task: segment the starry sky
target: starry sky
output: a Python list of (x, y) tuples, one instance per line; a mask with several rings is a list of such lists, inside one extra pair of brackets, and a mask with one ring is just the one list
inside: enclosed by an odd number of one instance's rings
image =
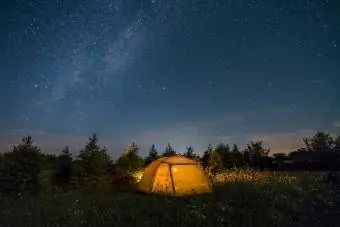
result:
[(167, 142), (171, 142), (177, 152), (182, 152), (191, 144), (200, 154), (211, 142), (214, 146), (219, 142), (236, 143), (241, 147), (251, 140), (261, 140), (274, 152), (287, 152), (300, 145), (302, 137), (311, 136), (316, 130), (324, 130), (336, 134), (340, 129), (340, 3), (336, 0), (209, 0), (34, 0), (5, 0), (0, 2), (0, 76), (0, 148), (4, 151), (20, 141), (20, 137), (30, 134), (46, 153), (56, 152), (68, 144), (75, 151), (83, 146), (87, 138), (93, 133), (98, 133), (100, 145), (106, 145), (113, 156), (117, 156), (126, 144), (134, 141), (140, 145), (142, 155), (146, 155), (148, 148), (154, 143), (159, 151), (163, 151)]

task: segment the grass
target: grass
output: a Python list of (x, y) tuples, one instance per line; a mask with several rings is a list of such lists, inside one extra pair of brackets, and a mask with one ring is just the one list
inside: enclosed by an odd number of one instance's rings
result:
[(333, 196), (329, 187), (324, 184), (321, 173), (283, 173), (244, 171), (231, 171), (219, 174), (213, 179), (214, 185), (214, 193), (210, 194), (179, 198), (139, 195), (135, 193), (113, 193), (109, 194), (96, 191), (89, 193), (82, 193), (44, 192), (38, 197), (0, 198), (0, 226), (28, 226), (54, 226), (177, 226), (257, 226), (261, 227), (270, 226), (321, 226), (332, 226), (335, 222), (332, 212), (337, 209), (330, 206)]

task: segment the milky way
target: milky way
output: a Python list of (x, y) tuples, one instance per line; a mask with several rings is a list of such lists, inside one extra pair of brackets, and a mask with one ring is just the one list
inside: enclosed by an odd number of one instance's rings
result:
[[(106, 90), (112, 90), (109, 98), (113, 102), (109, 103), (114, 106), (114, 101), (120, 97), (124, 85), (124, 81), (129, 80), (129, 75), (125, 73), (127, 68), (131, 66), (140, 56), (136, 56), (136, 52), (140, 49), (146, 49), (149, 44), (146, 40), (148, 33), (154, 32), (151, 26), (158, 22), (164, 22), (169, 5), (164, 1), (140, 2), (134, 6), (136, 12), (126, 18), (125, 13), (130, 10), (132, 3), (125, 1), (99, 1), (93, 3), (82, 1), (76, 9), (65, 10), (61, 17), (52, 22), (53, 31), (49, 31), (58, 37), (60, 41), (55, 43), (56, 49), (62, 49), (63, 53), (51, 52), (44, 46), (47, 30), (52, 30), (46, 22), (40, 22), (44, 25), (38, 25), (39, 18), (34, 16), (24, 33), (42, 41), (38, 48), (47, 51), (54, 59), (51, 67), (48, 71), (35, 76), (35, 80), (40, 82), (30, 84), (38, 94), (35, 98), (34, 103), (25, 114), (29, 116), (39, 115), (39, 123), (41, 127), (47, 127), (59, 118), (72, 121), (70, 127), (71, 131), (81, 131), (83, 122), (92, 111), (106, 111), (99, 106), (104, 102), (101, 94), (107, 94)], [(62, 9), (65, 2), (59, 0), (57, 3)], [(41, 31), (40, 26), (47, 27), (45, 31)], [(101, 104), (96, 107), (96, 102)], [(63, 115), (61, 111), (65, 111)]]

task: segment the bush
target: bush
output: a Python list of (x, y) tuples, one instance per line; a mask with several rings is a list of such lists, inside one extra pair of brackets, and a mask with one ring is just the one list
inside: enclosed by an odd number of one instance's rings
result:
[(122, 192), (131, 191), (135, 191), (136, 189), (137, 180), (136, 179), (131, 172), (128, 171), (121, 168), (116, 168), (114, 173), (112, 177), (112, 182), (114, 186), (114, 190), (116, 190)]

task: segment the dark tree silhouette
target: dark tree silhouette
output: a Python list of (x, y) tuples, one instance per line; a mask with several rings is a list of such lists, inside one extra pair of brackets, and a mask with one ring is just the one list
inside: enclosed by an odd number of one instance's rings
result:
[(2, 171), (4, 169), (5, 165), (5, 159), (3, 154), (1, 152), (0, 154), (0, 171)]
[(234, 168), (239, 168), (243, 166), (244, 166), (244, 161), (242, 155), (242, 154), (239, 149), (237, 145), (235, 144), (234, 143), (231, 151), (232, 163)]
[(339, 171), (340, 167), (340, 137), (338, 134), (334, 141), (334, 151), (335, 155), (334, 153), (335, 159), (335, 168), (333, 168), (337, 171)]
[(149, 165), (152, 161), (156, 160), (159, 156), (157, 151), (155, 145), (153, 144), (150, 149), (149, 152), (148, 156), (146, 157), (144, 163), (145, 161), (145, 165)]
[(246, 161), (249, 165), (251, 167), (258, 169), (262, 168), (263, 163), (263, 159), (267, 161), (267, 159), (268, 158), (264, 159), (266, 156), (267, 158), (270, 151), (271, 150), (263, 148), (263, 142), (261, 141), (251, 141), (251, 142), (247, 144), (244, 154), (245, 154)]
[(66, 146), (58, 157), (58, 164), (57, 169), (53, 177), (53, 179), (54, 183), (58, 186), (64, 186), (70, 184), (71, 179), (72, 175), (73, 165), (72, 155), (70, 152), (68, 147)]
[(139, 147), (134, 143), (131, 144), (133, 145), (128, 145), (125, 149), (121, 156), (118, 159), (116, 163), (118, 167), (127, 171), (131, 172), (135, 171), (140, 168), (144, 165), (144, 162), (142, 158), (138, 156)]
[(209, 162), (209, 167), (210, 173), (212, 173), (214, 175), (221, 171), (224, 167), (223, 164), (223, 160), (221, 156), (217, 151), (213, 151), (210, 157)]
[(239, 153), (240, 151), (237, 145), (235, 144), (233, 144), (232, 151), (234, 153)]
[(334, 142), (332, 137), (327, 133), (321, 132), (317, 132), (311, 139), (305, 138), (303, 139), (306, 146), (306, 148), (308, 151), (312, 151), (316, 152), (321, 151), (328, 151), (333, 148)]
[(234, 163), (233, 154), (231, 152), (230, 145), (221, 143), (216, 146), (215, 150), (221, 157), (222, 158), (223, 166), (225, 169), (229, 169), (233, 167), (234, 167)]
[(41, 186), (39, 176), (40, 171), (41, 173), (41, 157), (40, 148), (34, 145), (33, 140), (31, 136), (27, 136), (22, 139), (22, 143), (17, 146), (13, 146), (13, 151), (5, 154), (6, 161), (5, 161), (3, 170), (1, 173), (1, 184), (2, 182), (1, 190), (7, 193), (16, 193), (25, 194), (23, 193), (36, 194), (40, 190)]
[(109, 169), (111, 161), (106, 148), (101, 148), (98, 144), (98, 138), (95, 133), (89, 139), (84, 149), (80, 151), (80, 153), (78, 156), (79, 161), (77, 163), (80, 167), (77, 174), (81, 184), (90, 185), (96, 185), (106, 174)]
[(184, 154), (184, 156), (189, 157), (187, 158), (195, 159), (195, 157), (194, 150), (192, 146), (189, 146)]
[[(154, 145), (150, 148), (148, 156), (144, 159), (139, 156), (139, 148), (135, 143), (129, 144), (114, 164), (111, 160), (106, 149), (99, 146), (97, 137), (94, 133), (87, 142), (85, 147), (80, 152), (78, 156), (73, 159), (67, 146), (59, 156), (41, 153), (39, 147), (35, 146), (31, 136), (23, 138), (20, 145), (14, 146), (12, 151), (0, 155), (0, 192), (7, 194), (28, 194), (37, 193), (47, 183), (46, 176), (51, 176), (55, 185), (65, 188), (69, 186), (76, 186), (84, 189), (94, 185), (97, 189), (108, 186), (110, 191), (122, 184), (130, 187), (135, 184), (135, 179), (131, 173), (149, 164), (159, 156)], [(340, 167), (340, 136), (334, 137), (324, 132), (318, 132), (310, 138), (302, 138), (306, 145), (288, 154), (280, 153), (273, 154), (273, 158), (269, 156), (270, 149), (263, 148), (263, 141), (250, 141), (242, 153), (235, 143), (231, 149), (228, 144), (219, 143), (214, 150), (210, 144), (201, 157), (194, 154), (194, 150), (190, 145), (183, 155), (199, 161), (208, 172), (215, 174), (224, 169), (233, 167), (240, 168), (252, 168), (260, 170), (266, 169), (283, 171), (287, 170), (294, 171), (303, 170), (314, 171), (329, 171), (328, 180), (332, 182), (340, 182), (338, 171)], [(177, 155), (175, 149), (168, 143), (162, 156), (172, 156)], [(90, 191), (95, 188), (90, 187)]]
[(210, 158), (213, 152), (213, 149), (211, 144), (209, 144), (206, 150), (205, 150), (201, 159), (202, 165), (204, 168), (208, 168), (209, 164)]
[(163, 157), (167, 157), (176, 156), (177, 154), (175, 150), (171, 145), (170, 143), (167, 143), (164, 153), (162, 155)]

